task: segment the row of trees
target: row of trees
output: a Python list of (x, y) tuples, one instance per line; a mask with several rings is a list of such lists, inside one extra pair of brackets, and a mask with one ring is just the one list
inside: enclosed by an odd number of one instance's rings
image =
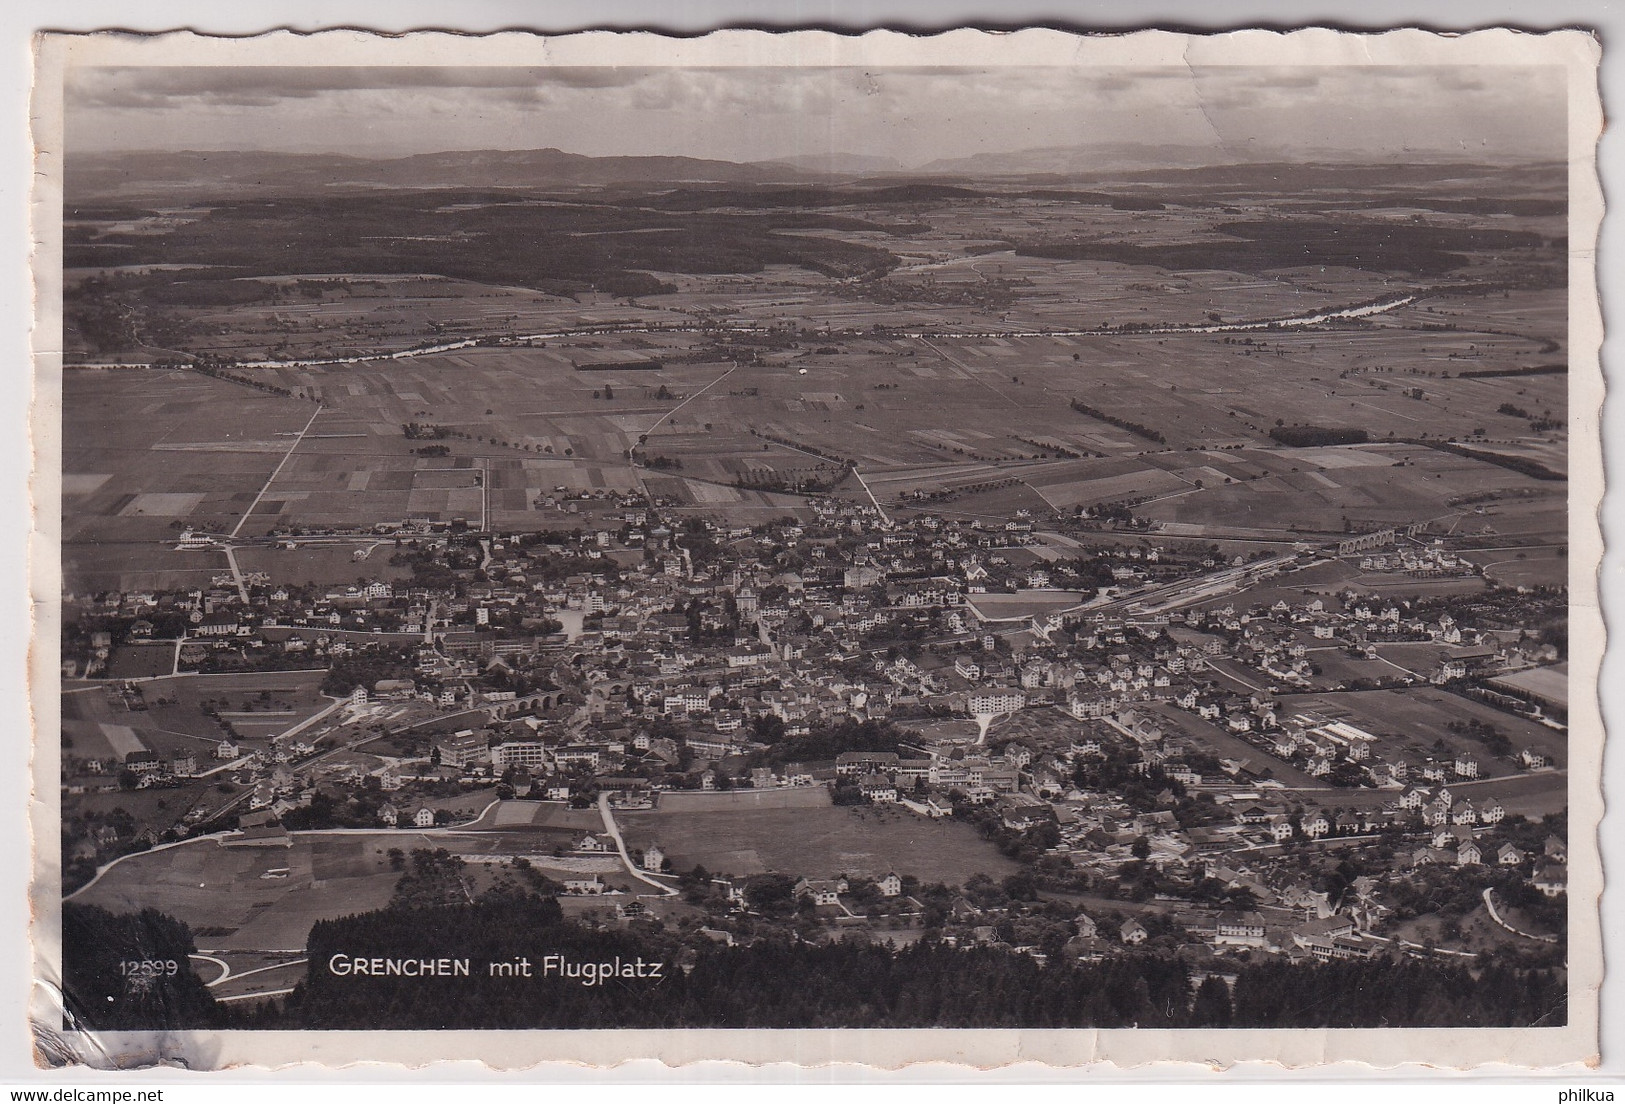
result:
[(1110, 414), (1075, 399), (1069, 405), (1075, 411), (1104, 422), (1158, 444), (1166, 444), (1166, 438), (1161, 432), (1137, 422)]
[[(311, 974), (283, 1009), (281, 1026), (339, 1028), (711, 1027), (748, 1028), (918, 1027), (1457, 1027), (1550, 1025), (1563, 1022), (1566, 996), (1558, 974), (1492, 962), (1479, 969), (1405, 959), (1296, 965), (1268, 962), (1237, 966), (1233, 987), (1215, 975), (1196, 986), (1188, 965), (1173, 956), (1129, 954), (1090, 963), (1050, 962), (997, 949), (964, 950), (926, 939), (905, 950), (844, 942), (816, 945), (771, 938), (736, 947), (686, 945), (648, 924), (632, 930), (592, 931), (561, 919), (556, 901), (538, 897), (522, 908), (493, 901), (459, 907), (399, 908), (318, 924), (310, 939)], [(537, 965), (545, 954), (561, 954), (573, 962), (660, 962), (660, 977), (620, 978), (610, 984), (584, 985), (577, 979), (535, 978), (523, 984), (486, 976), (485, 963), (525, 957)], [(320, 965), (339, 952), (355, 956), (469, 958), (472, 976), (446, 978), (334, 977)]]

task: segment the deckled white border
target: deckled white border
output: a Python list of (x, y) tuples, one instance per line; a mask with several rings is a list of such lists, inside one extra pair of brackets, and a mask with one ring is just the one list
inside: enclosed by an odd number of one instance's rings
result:
[(1604, 640), (1596, 583), (1603, 543), (1596, 519), (1603, 488), (1598, 414), (1603, 396), (1594, 248), (1603, 205), (1594, 158), (1602, 117), (1596, 88), (1597, 44), (1581, 31), (1533, 35), (1497, 30), (1446, 38), (1412, 30), (1363, 35), (1313, 29), (1284, 34), (1256, 30), (1193, 37), (1158, 31), (1096, 38), (1038, 29), (993, 35), (964, 29), (936, 35), (722, 32), (695, 39), (599, 32), (551, 38), (515, 33), (476, 37), (429, 33), (386, 37), (348, 31), (222, 39), (181, 34), (48, 37), (38, 41), (34, 108), (36, 291), (32, 593), (36, 618), (30, 662), (36, 730), (53, 737), (35, 741), (32, 825), (38, 841), (32, 899), (37, 967), (32, 1013), (39, 1026), (58, 1023), (57, 973), (59, 701), (58, 684), (60, 496), (60, 155), (62, 70), (69, 65), (559, 65), (1010, 66), (1351, 65), (1563, 65), (1570, 77), (1570, 504), (1571, 672), (1570, 823), (1570, 1024), (1559, 1029), (1206, 1031), (1096, 1030), (341, 1032), (106, 1033), (69, 1039), (86, 1065), (121, 1068), (179, 1061), (190, 1069), (281, 1068), (306, 1062), (330, 1069), (380, 1061), (410, 1068), (451, 1060), (510, 1070), (556, 1061), (606, 1067), (645, 1057), (678, 1065), (707, 1060), (814, 1065), (849, 1062), (883, 1070), (943, 1060), (982, 1070), (1031, 1061), (1054, 1067), (1143, 1068), (1147, 1063), (1178, 1062), (1191, 1072), (1257, 1062), (1282, 1068), (1425, 1069), (1544, 1068), (1595, 1062), (1602, 962), (1597, 903), (1602, 875), (1595, 828), (1601, 818), (1601, 717), (1594, 688)]

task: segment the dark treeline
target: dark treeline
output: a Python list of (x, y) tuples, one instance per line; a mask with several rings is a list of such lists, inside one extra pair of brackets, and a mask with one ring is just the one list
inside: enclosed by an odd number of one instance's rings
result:
[(1290, 447), (1312, 447), (1331, 446), (1366, 443), (1369, 439), (1367, 430), (1355, 428), (1335, 428), (1306, 425), (1274, 426), (1269, 432), (1269, 436), (1277, 442)]
[(1425, 1027), (1560, 1026), (1566, 1023), (1566, 992), (1560, 978), (1548, 970), (1519, 970), (1492, 964), (1475, 973), (1466, 966), (1406, 961), (1373, 960), (1326, 963), (1308, 967), (1276, 962), (1249, 966), (1239, 973), (1233, 995), (1233, 1023), (1241, 1027)]
[(1568, 370), (1567, 364), (1545, 364), (1532, 366), (1504, 369), (1473, 369), (1458, 371), (1456, 374), (1458, 378), (1485, 378), (1508, 377), (1554, 374), (1566, 374)]
[[(1233, 998), (1214, 984), (1197, 985), (1186, 964), (1167, 956), (1127, 954), (1092, 963), (1042, 965), (1032, 957), (998, 949), (964, 950), (925, 940), (905, 950), (847, 942), (820, 945), (768, 939), (746, 947), (681, 947), (669, 934), (590, 930), (562, 920), (556, 901), (534, 897), (527, 905), (488, 903), (440, 909), (393, 909), (318, 924), (310, 937), (311, 974), (288, 1001), (276, 1026), (322, 1028), (722, 1027), (729, 1028), (936, 1027), (1369, 1027), (1558, 1025), (1565, 1019), (1562, 982), (1551, 973), (1491, 965), (1476, 973), (1464, 966), (1389, 960), (1297, 965), (1265, 963), (1237, 967)], [(660, 978), (622, 976), (590, 986), (573, 977), (489, 977), (489, 964), (527, 957), (536, 976), (549, 953), (576, 963), (662, 963)], [(335, 976), (326, 966), (332, 955), (468, 959), (470, 976), (423, 978)]]
[(1442, 452), (1499, 466), (1541, 481), (1566, 481), (1566, 475), (1551, 469), (1531, 458), (1466, 447), (1452, 442), (1430, 439), (1409, 439), (1405, 442), (1426, 446)]
[(860, 722), (848, 717), (837, 721), (816, 724), (806, 735), (783, 739), (759, 753), (763, 762), (778, 765), (790, 762), (830, 760), (844, 752), (896, 752), (904, 741), (919, 738), (917, 733), (899, 728), (889, 721), (871, 719)]
[[(169, 273), (121, 279), (116, 285), (88, 280), (67, 290), (68, 306), (89, 318), (98, 304), (112, 296), (128, 311), (154, 287), (168, 304), (214, 305), (223, 294), (210, 279), (312, 272), (426, 273), (487, 283), (509, 283), (564, 295), (595, 289), (626, 297), (671, 291), (649, 272), (756, 273), (773, 264), (795, 265), (836, 277), (880, 275), (896, 265), (893, 254), (871, 245), (789, 232), (820, 224), (820, 216), (805, 212), (770, 214), (659, 211), (607, 205), (579, 206), (479, 202), (476, 195), (453, 190), (399, 194), (220, 202), (197, 220), (160, 235), (105, 234), (92, 240), (68, 243), (69, 267), (176, 264), (206, 266), (179, 286)], [(121, 319), (110, 315), (101, 328), (119, 331)]]
[[(217, 1005), (186, 961), (195, 947), (185, 925), (152, 910), (126, 916), (69, 904), (64, 911), (65, 982), (75, 1023), (92, 1029), (230, 1026), (264, 1028), (356, 1029), (998, 1027), (1433, 1027), (1560, 1026), (1566, 1021), (1566, 1000), (1560, 973), (1491, 961), (1477, 966), (1390, 959), (1293, 965), (1276, 961), (1233, 966), (1233, 987), (1217, 974), (1199, 975), (1170, 955), (1127, 953), (1094, 962), (1042, 964), (1033, 957), (995, 948), (961, 949), (927, 938), (904, 950), (853, 941), (817, 945), (772, 937), (747, 946), (695, 945), (641, 920), (628, 929), (594, 930), (565, 920), (557, 900), (515, 887), (465, 905), (404, 905), (315, 924), (308, 941), (309, 974), (284, 1001), (241, 1010)], [(342, 970), (344, 962), (375, 959), (464, 961), (467, 971), (444, 976), (368, 976)], [(122, 962), (175, 961), (179, 969), (154, 980), (131, 981)], [(599, 964), (619, 966), (592, 984), (582, 983)], [(569, 962), (571, 977), (543, 969), (550, 962)], [(498, 966), (528, 960), (530, 976)]]
[(1428, 275), (1445, 273), (1466, 266), (1466, 252), (1540, 247), (1544, 240), (1537, 234), (1517, 231), (1435, 227), (1375, 222), (1297, 221), (1223, 223), (1213, 229), (1226, 239), (1189, 243), (1147, 246), (1082, 239), (1034, 239), (1016, 243), (1017, 254), (1048, 258), (1095, 260), (1172, 269), (1215, 268), (1250, 273), (1304, 264), (1337, 265), (1373, 271), (1400, 271)]
[[(764, 209), (782, 208), (797, 209), (865, 205), (913, 205), (982, 198), (983, 192), (959, 186), (934, 183), (910, 183), (881, 187), (836, 188), (810, 185), (789, 187), (738, 186), (678, 188), (662, 195), (637, 198), (639, 204), (666, 210), (696, 211), (728, 207)], [(888, 227), (855, 218), (841, 220), (824, 216), (817, 225), (839, 225), (844, 222), (854, 229), (884, 230)]]
[(189, 957), (196, 949), (191, 932), (181, 922), (150, 908), (134, 914), (115, 914), (98, 907), (66, 903), (62, 914), (63, 1000), (73, 1025), (91, 1030), (192, 1029), (221, 1025), (226, 1017), (192, 967)]
[(1139, 423), (1110, 414), (1075, 399), (1069, 404), (1073, 410), (1112, 425), (1158, 444), (1166, 444), (1166, 438), (1161, 432)]
[[(1441, 198), (1434, 195), (1406, 198), (1405, 205), (1446, 213), (1509, 215), (1532, 217), (1558, 216), (1567, 214), (1568, 206), (1567, 199), (1507, 196), (1483, 196), (1467, 198)], [(1379, 208), (1393, 205), (1392, 199), (1366, 201), (1364, 205), (1371, 208)]]

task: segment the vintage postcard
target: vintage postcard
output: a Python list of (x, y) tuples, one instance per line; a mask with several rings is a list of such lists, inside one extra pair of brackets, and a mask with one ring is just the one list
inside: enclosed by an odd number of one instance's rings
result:
[(33, 892), (39, 1063), (212, 1068), (478, 1059), (495, 1068), (634, 1060), (1147, 1067), (1148, 1063), (1583, 1068), (1599, 1054), (1600, 530), (1597, 43), (1588, 33), (1079, 35), (1037, 30), (1003, 34), (423, 35), (45, 35), (37, 42)]

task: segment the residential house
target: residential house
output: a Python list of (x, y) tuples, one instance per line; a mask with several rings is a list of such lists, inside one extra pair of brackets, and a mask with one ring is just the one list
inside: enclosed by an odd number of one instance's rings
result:
[(848, 884), (844, 878), (828, 879), (810, 879), (803, 877), (794, 887), (794, 894), (798, 899), (809, 895), (817, 906), (839, 906), (839, 895), (848, 889)]
[(876, 773), (867, 775), (860, 779), (859, 787), (862, 794), (868, 801), (894, 803), (899, 797), (896, 785), (884, 775)]
[(1566, 865), (1556, 862), (1548, 862), (1540, 867), (1531, 878), (1531, 884), (1545, 896), (1553, 898), (1566, 893), (1567, 877)]
[(1239, 946), (1262, 948), (1266, 945), (1266, 927), (1262, 915), (1255, 911), (1242, 912), (1228, 911), (1222, 913), (1216, 918), (1213, 939), (1215, 946)]

